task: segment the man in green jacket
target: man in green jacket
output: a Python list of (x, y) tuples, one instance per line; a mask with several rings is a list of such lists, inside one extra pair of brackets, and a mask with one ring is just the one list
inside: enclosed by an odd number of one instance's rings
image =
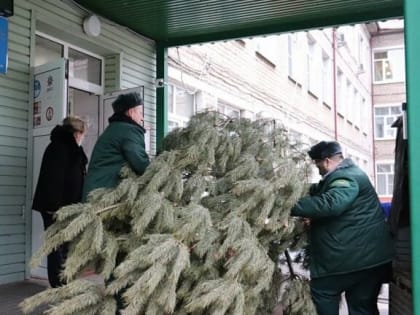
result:
[(126, 163), (134, 171), (141, 176), (149, 164), (149, 158), (145, 150), (145, 145), (144, 138), (145, 130), (143, 127), (143, 101), (138, 93), (121, 94), (112, 104), (114, 113), (109, 119), (109, 124), (95, 144), (89, 165), (83, 191), (84, 201), (91, 191), (97, 188), (112, 188), (117, 186), (120, 181), (120, 170)]
[(292, 215), (309, 219), (310, 223), (309, 240), (309, 261), (311, 276), (311, 295), (319, 315), (338, 315), (341, 296), (344, 292), (350, 315), (378, 315), (377, 298), (382, 284), (388, 275), (393, 255), (393, 242), (377, 195), (367, 175), (349, 159), (344, 159), (340, 145), (335, 141), (328, 142), (322, 141), (312, 147), (308, 153), (318, 169), (322, 178), (319, 183), (311, 186), (310, 195), (300, 199), (291, 210)]
[[(120, 94), (117, 99), (112, 103), (114, 113), (109, 119), (109, 124), (95, 144), (89, 165), (83, 191), (84, 201), (90, 192), (97, 188), (112, 188), (117, 186), (121, 180), (120, 175), (121, 168), (126, 164), (135, 172), (139, 175), (142, 175), (149, 164), (149, 158), (145, 150), (143, 119), (143, 101), (138, 93)], [(117, 304), (117, 309), (116, 314), (120, 314), (120, 310), (124, 307), (122, 292), (118, 292), (115, 296)], [(107, 284), (113, 281), (113, 275), (111, 278), (106, 280)], [(121, 261), (117, 256), (117, 264)]]

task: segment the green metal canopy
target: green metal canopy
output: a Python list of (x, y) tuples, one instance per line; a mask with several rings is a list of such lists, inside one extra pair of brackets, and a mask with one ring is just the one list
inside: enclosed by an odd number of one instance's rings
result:
[(90, 10), (153, 40), (166, 47), (237, 38), (327, 26), (361, 22), (372, 20), (384, 19), (403, 16), (403, 0), (118, 0), (75, 0), (81, 5)]

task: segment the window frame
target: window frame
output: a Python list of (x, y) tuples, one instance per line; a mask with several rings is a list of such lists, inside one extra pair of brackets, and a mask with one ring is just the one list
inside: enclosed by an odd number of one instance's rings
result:
[(278, 36), (274, 35), (269, 35), (271, 36), (260, 37), (255, 39), (255, 52), (261, 56), (266, 60), (274, 67), (275, 67), (278, 62), (278, 58), (277, 54), (279, 42)]
[(288, 47), (288, 76), (291, 80), (300, 85), (303, 83), (304, 77), (303, 79), (304, 73), (304, 65), (305, 61), (303, 60), (304, 56), (302, 56), (303, 50), (299, 48), (301, 48), (301, 40), (299, 37), (299, 33), (287, 33)]
[(320, 88), (320, 82), (322, 82), (322, 71), (320, 74), (319, 68), (319, 64), (323, 61), (319, 59), (318, 51), (320, 48), (315, 38), (308, 32), (307, 37), (306, 65), (307, 77), (306, 79), (307, 83), (307, 90), (317, 97), (319, 97), (322, 92)]
[(79, 79), (69, 75), (68, 80), (68, 85), (73, 88), (93, 93), (97, 95), (103, 95), (105, 86), (104, 84), (105, 78), (105, 58), (92, 52), (59, 39), (55, 37), (39, 31), (35, 31), (35, 35), (43, 38), (62, 46), (62, 58), (69, 59), (69, 49), (72, 49), (76, 51), (94, 58), (100, 60), (101, 64), (100, 69), (100, 84), (96, 84), (82, 79)]
[[(177, 89), (182, 90), (187, 93), (188, 93), (187, 89), (181, 87), (176, 84), (170, 83), (168, 87), (168, 88), (172, 88), (171, 102), (172, 102), (173, 111), (170, 111), (170, 107), (168, 103), (168, 130), (169, 132), (176, 128), (181, 128), (186, 126), (191, 117), (185, 116), (178, 113), (177, 112), (176, 91)], [(197, 112), (196, 105), (196, 93), (192, 93), (194, 94), (189, 93), (192, 95), (193, 99), (192, 110), (192, 115), (193, 115)], [(169, 124), (172, 123), (177, 124), (177, 126), (170, 127)]]
[[(220, 112), (220, 113), (232, 118), (241, 118), (242, 116), (242, 112), (240, 108), (231, 104), (230, 103), (225, 101), (222, 99), (218, 99), (217, 102), (217, 111)], [(230, 110), (238, 113), (238, 116), (236, 117), (232, 117), (227, 114), (227, 109), (231, 109)], [(220, 111), (220, 107), (223, 106), (224, 108), (223, 112)]]
[(332, 74), (332, 70), (331, 59), (330, 57), (325, 50), (322, 50), (322, 76), (321, 74), (322, 80), (321, 78), (322, 84), (321, 90), (322, 96), (322, 101), (326, 104), (330, 106), (334, 105), (333, 104), (333, 93), (331, 92), (333, 89)]
[[(381, 160), (375, 162), (375, 188), (378, 195), (378, 196), (383, 197), (392, 197), (393, 194), (394, 184), (395, 168), (394, 161), (390, 160)], [(379, 191), (378, 179), (378, 175), (382, 175), (383, 174), (387, 175), (386, 176), (386, 181), (385, 186), (387, 191), (384, 194)], [(390, 165), (391, 167), (391, 172), (378, 172), (378, 166), (380, 165)], [(390, 184), (389, 181), (389, 177), (388, 179), (389, 174), (392, 174), (392, 179)], [(391, 191), (388, 191), (389, 188), (391, 183)]]
[[(390, 47), (386, 47), (376, 48), (372, 50), (372, 80), (374, 84), (384, 84), (395, 83), (404, 82), (406, 81), (405, 76), (406, 76), (405, 69), (405, 47), (403, 46), (388, 46)], [(388, 79), (376, 80), (375, 73), (375, 53), (388, 52), (393, 50), (402, 50), (404, 58), (403, 58), (401, 67), (403, 72), (403, 76), (402, 78), (394, 79), (396, 78)], [(378, 59), (381, 60), (390, 60), (388, 56), (386, 59)], [(384, 72), (383, 67), (384, 67), (382, 64), (382, 72)], [(385, 76), (383, 74), (385, 73), (382, 73), (384, 79)]]
[(347, 80), (344, 74), (344, 73), (340, 67), (338, 67), (337, 66), (335, 76), (336, 74), (336, 87), (337, 107), (337, 113), (343, 117), (345, 116), (346, 112), (346, 96), (345, 98), (346, 92), (346, 84)]
[[(388, 104), (377, 104), (373, 106), (373, 110), (374, 128), (373, 133), (374, 131), (374, 137), (375, 141), (377, 140), (381, 141), (382, 140), (395, 140), (397, 131), (396, 128), (389, 127), (385, 125), (386, 120), (385, 118), (389, 118), (390, 117), (395, 116), (394, 122), (399, 116), (403, 115), (402, 105), (398, 103), (390, 103)], [(385, 115), (387, 116), (380, 115), (380, 117), (384, 117), (384, 133), (384, 137), (378, 137), (377, 132), (377, 118), (376, 109), (379, 108), (388, 108), (390, 112), (390, 107), (400, 107), (400, 113), (398, 114), (392, 115)], [(393, 130), (393, 136), (387, 136), (387, 132), (386, 132), (388, 129)]]

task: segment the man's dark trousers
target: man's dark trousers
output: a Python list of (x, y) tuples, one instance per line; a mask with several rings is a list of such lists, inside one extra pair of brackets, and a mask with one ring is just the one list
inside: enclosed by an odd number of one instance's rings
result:
[(377, 304), (377, 300), (382, 284), (387, 277), (390, 270), (390, 263), (372, 268), (346, 274), (316, 278), (311, 280), (311, 290), (312, 298), (317, 310), (318, 315), (338, 315), (341, 295), (344, 291), (348, 309), (350, 315), (379, 315)]

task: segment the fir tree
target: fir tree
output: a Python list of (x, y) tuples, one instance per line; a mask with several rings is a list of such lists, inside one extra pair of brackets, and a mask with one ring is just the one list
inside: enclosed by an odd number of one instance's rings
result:
[[(302, 223), (290, 216), (290, 208), (304, 194), (309, 172), (309, 165), (301, 148), (289, 139), (287, 131), (273, 121), (259, 120), (252, 122), (246, 119), (231, 119), (214, 112), (208, 112), (193, 116), (186, 128), (174, 130), (164, 140), (163, 149), (140, 178), (124, 167), (121, 173), (123, 179), (115, 189), (97, 189), (90, 194), (86, 203), (67, 206), (57, 211), (57, 222), (46, 231), (44, 246), (32, 257), (32, 265), (37, 266), (43, 257), (65, 242), (69, 243), (69, 254), (61, 276), (68, 284), (61, 288), (49, 289), (24, 301), (21, 306), (26, 313), (45, 303), (51, 304), (50, 314), (115, 314), (116, 305), (114, 294), (122, 292), (125, 304), (122, 314), (154, 314), (200, 315), (211, 314), (258, 315), (271, 314), (275, 306), (280, 303), (288, 314), (315, 314), (309, 295), (306, 281), (293, 274), (283, 274), (278, 266), (278, 255), (289, 248), (302, 248), (304, 241), (304, 229)], [(107, 280), (105, 288), (78, 277), (87, 268), (93, 268)]]

